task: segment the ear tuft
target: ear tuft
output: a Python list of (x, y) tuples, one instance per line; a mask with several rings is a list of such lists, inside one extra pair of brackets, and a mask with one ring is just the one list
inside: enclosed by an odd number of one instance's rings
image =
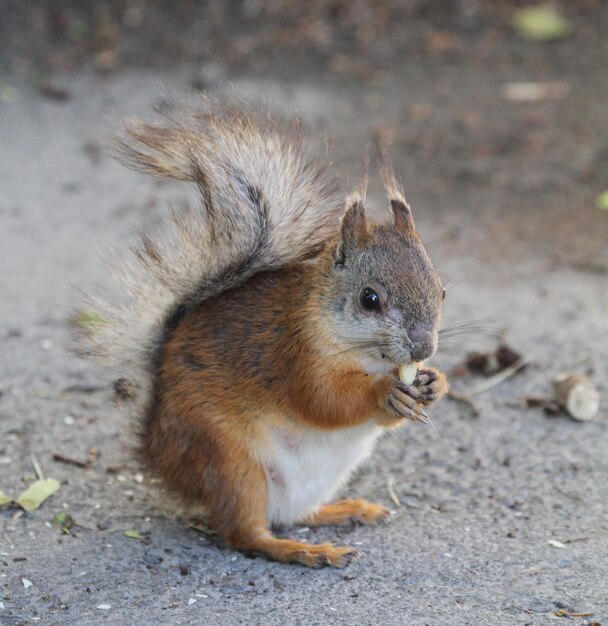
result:
[(411, 209), (404, 196), (401, 185), (397, 182), (392, 162), (385, 146), (381, 146), (381, 160), (380, 165), (385, 187), (394, 217), (394, 224), (397, 229), (405, 233), (415, 234), (416, 231)]
[(391, 207), (394, 217), (394, 222), (395, 228), (405, 233), (415, 234), (416, 232), (412, 214), (410, 206), (402, 196), (401, 198), (395, 198), (390, 200)]
[(368, 228), (365, 211), (361, 197), (359, 193), (355, 191), (347, 200), (347, 208), (342, 219), (339, 242), (336, 251), (336, 265), (343, 265), (350, 254), (368, 238)]

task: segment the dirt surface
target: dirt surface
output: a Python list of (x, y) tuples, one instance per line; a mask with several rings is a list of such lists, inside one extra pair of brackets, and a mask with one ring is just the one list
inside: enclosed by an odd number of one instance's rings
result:
[[(367, 16), (323, 11), (323, 3), (312, 3), (310, 27), (278, 1), (275, 21), (254, 1), (245, 5), (264, 11), (243, 16), (220, 11), (205, 48), (196, 30), (205, 26), (204, 14), (184, 1), (156, 40), (163, 14), (154, 2), (138, 27), (119, 21), (112, 40), (81, 37), (79, 47), (66, 36), (76, 14), (89, 27), (81, 2), (66, 3), (55, 31), (43, 4), (7, 2), (12, 20), (3, 21), (0, 89), (0, 489), (14, 497), (35, 479), (32, 456), (62, 488), (31, 514), (12, 508), (0, 510), (0, 624), (401, 624), (416, 625), (608, 623), (608, 280), (608, 213), (594, 207), (596, 196), (608, 186), (608, 53), (603, 25), (608, 22), (606, 3), (583, 2), (563, 8), (573, 28), (570, 36), (549, 44), (522, 42), (510, 28), (508, 3), (458, 2), (459, 9), (441, 14), (408, 2), (400, 23), (378, 3)], [(285, 529), (283, 535), (356, 546), (362, 557), (344, 570), (314, 571), (245, 558), (175, 515), (127, 456), (128, 427), (109, 399), (112, 375), (66, 353), (68, 315), (79, 302), (78, 289), (112, 288), (101, 257), (124, 249), (140, 227), (166, 215), (168, 205), (193, 196), (186, 188), (152, 181), (125, 170), (110, 159), (102, 141), (123, 116), (146, 116), (150, 103), (165, 107), (173, 96), (188, 98), (201, 86), (214, 93), (269, 100), (287, 112), (300, 111), (314, 141), (348, 172), (357, 173), (366, 144), (375, 159), (379, 139), (388, 141), (427, 247), (448, 284), (445, 324), (484, 319), (482, 325), (442, 345), (433, 363), (449, 372), (471, 351), (495, 346), (497, 333), (505, 333), (511, 345), (533, 359), (529, 368), (474, 398), (481, 415), (472, 418), (468, 406), (446, 399), (430, 413), (437, 430), (414, 424), (383, 440), (345, 492), (389, 505), (395, 513), (389, 526), (379, 528)], [(551, 377), (567, 368), (587, 372), (599, 389), (604, 406), (595, 420), (585, 424), (525, 407), (525, 396), (547, 396)], [(568, 85), (562, 96), (533, 102), (513, 102), (504, 97), (505, 82), (558, 81)], [(452, 378), (454, 389), (468, 391), (485, 379), (469, 374)], [(64, 510), (76, 524), (65, 534), (51, 520)], [(371, 187), (371, 205), (385, 207), (377, 179)], [(53, 459), (56, 454), (79, 461), (83, 467)], [(263, 22), (265, 28), (252, 40), (251, 30)], [(139, 531), (141, 539), (124, 536), (127, 530)], [(559, 617), (560, 611), (593, 616)], [(185, 29), (189, 9), (197, 15)], [(391, 500), (389, 483), (402, 506)]]

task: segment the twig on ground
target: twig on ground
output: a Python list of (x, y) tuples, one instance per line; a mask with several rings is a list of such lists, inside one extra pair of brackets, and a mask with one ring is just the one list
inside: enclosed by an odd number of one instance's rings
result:
[(468, 394), (470, 397), (484, 392), (497, 385), (517, 373), (519, 370), (532, 361), (533, 357), (531, 355), (520, 359), (512, 365), (499, 372), (493, 376), (482, 382), (478, 385)]
[(90, 462), (86, 461), (82, 461), (59, 453), (54, 453), (52, 457), (53, 461), (75, 466), (81, 468), (85, 469), (90, 467)]
[(554, 611), (555, 615), (559, 617), (567, 617), (571, 618), (586, 617), (590, 617), (595, 614), (592, 612), (570, 612), (563, 609), (558, 609)]
[(41, 467), (36, 458), (34, 454), (32, 454), (31, 457), (31, 461), (37, 476), (39, 480), (44, 480), (44, 475)]
[(573, 500), (578, 501), (583, 501), (583, 498), (577, 495), (569, 493), (560, 488), (557, 484), (554, 484), (554, 489), (559, 493)]
[(477, 417), (479, 416), (481, 412), (479, 408), (476, 404), (471, 398), (468, 394), (459, 392), (452, 389), (450, 389), (447, 394), (449, 398), (455, 401), (460, 402), (467, 405), (470, 409), (472, 416)]
[(393, 476), (387, 476), (387, 488), (389, 496), (392, 502), (399, 508), (401, 507), (401, 503), (393, 488), (394, 480)]

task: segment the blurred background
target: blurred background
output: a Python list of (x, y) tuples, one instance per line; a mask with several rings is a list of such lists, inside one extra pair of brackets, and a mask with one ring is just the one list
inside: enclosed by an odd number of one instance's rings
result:
[[(255, 623), (538, 624), (569, 615), (578, 624), (608, 622), (607, 432), (608, 309), (608, 2), (601, 0), (553, 1), (462, 0), (431, 2), (419, 0), (65, 1), (0, 0), (0, 490), (15, 495), (36, 478), (31, 456), (62, 489), (35, 513), (1, 510), (0, 623), (178, 623)], [(438, 429), (408, 428), (387, 439), (354, 480), (348, 493), (394, 506), (396, 516), (388, 529), (315, 529), (303, 531), (308, 540), (356, 544), (363, 558), (344, 572), (306, 573), (236, 555), (173, 516), (128, 456), (125, 420), (106, 400), (113, 375), (66, 353), (69, 314), (80, 301), (79, 290), (112, 289), (109, 272), (99, 259), (121, 255), (141, 226), (160, 223), (171, 205), (195, 200), (191, 189), (134, 174), (113, 162), (105, 143), (127, 117), (150, 118), (152, 109), (171, 110), (173, 100), (193, 100), (197, 91), (264, 102), (304, 119), (311, 144), (354, 183), (367, 146), (372, 161), (369, 205), (379, 216), (387, 207), (374, 165), (380, 143), (387, 143), (425, 243), (448, 287), (445, 324), (467, 324), (442, 344), (433, 363), (449, 372), (455, 392), (467, 393), (488, 380), (466, 360), (472, 351), (494, 351), (500, 338), (530, 365), (474, 397), (474, 406), (447, 399), (430, 414)], [(545, 411), (554, 375), (572, 368), (587, 375), (599, 391), (603, 408), (595, 419), (585, 424)], [(67, 530), (53, 521), (66, 512), (76, 524)]]
[(382, 139), (392, 145), (407, 188), (426, 199), (425, 211), (438, 207), (456, 238), (471, 218), (484, 235), (473, 242), (481, 253), (519, 255), (523, 244), (555, 257), (555, 261), (601, 270), (608, 262), (608, 222), (597, 213), (598, 196), (607, 188), (608, 150), (606, 99), (608, 88), (606, 25), (608, 6), (600, 0), (582, 0), (529, 7), (527, 2), (488, 0), (426, 2), (419, 0), (314, 0), (306, 3), (283, 0), (208, 1), (180, 0), (170, 3), (152, 0), (32, 2), (3, 0), (0, 23), (1, 65), (11, 78), (0, 85), (0, 99), (5, 103), (21, 99), (22, 104), (36, 94), (62, 105), (78, 96), (66, 74), (77, 71), (91, 75), (90, 97), (107, 98), (106, 87), (137, 68), (158, 84), (154, 105), (160, 97), (191, 91), (218, 91), (234, 84), (241, 92), (277, 100), (289, 98), (284, 107), (307, 116), (352, 159)]

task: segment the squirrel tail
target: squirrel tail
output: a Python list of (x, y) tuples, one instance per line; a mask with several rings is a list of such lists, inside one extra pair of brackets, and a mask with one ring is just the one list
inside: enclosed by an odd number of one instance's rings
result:
[(312, 257), (337, 230), (343, 210), (343, 200), (338, 182), (307, 156), (302, 146), (302, 134), (297, 120), (285, 128), (267, 115), (263, 116), (243, 106), (222, 103), (205, 98), (201, 107), (188, 112), (180, 118), (166, 116), (159, 125), (137, 123), (127, 128), (127, 139), (117, 141), (118, 158), (132, 168), (156, 176), (194, 183), (200, 195), (200, 210), (178, 214), (156, 234), (145, 234), (134, 248), (134, 257), (117, 268), (117, 274), (128, 299), (120, 305), (90, 298), (93, 308), (78, 312), (74, 319), (77, 353), (114, 368), (121, 376), (117, 390), (122, 398), (132, 400), (135, 411), (141, 414), (150, 398), (157, 360), (167, 330), (197, 304), (243, 282), (260, 271), (278, 268)]

